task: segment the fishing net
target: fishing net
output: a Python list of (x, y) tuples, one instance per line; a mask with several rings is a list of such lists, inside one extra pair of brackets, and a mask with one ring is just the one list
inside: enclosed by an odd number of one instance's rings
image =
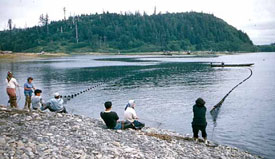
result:
[(217, 123), (216, 123), (218, 115), (220, 111), (220, 109), (222, 105), (225, 100), (229, 95), (232, 91), (240, 85), (251, 77), (253, 73), (251, 69), (249, 68), (248, 68), (250, 71), (250, 75), (242, 81), (239, 83), (234, 87), (224, 96), (220, 102), (219, 102), (214, 106), (213, 107), (210, 112), (210, 113), (212, 117), (212, 119), (214, 123), (214, 127), (215, 127)]

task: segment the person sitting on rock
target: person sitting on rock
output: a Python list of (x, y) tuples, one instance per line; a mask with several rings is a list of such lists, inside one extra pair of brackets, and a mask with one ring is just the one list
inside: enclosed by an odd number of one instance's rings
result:
[(52, 99), (48, 102), (47, 102), (45, 106), (44, 107), (43, 105), (41, 110), (45, 110), (48, 109), (52, 112), (63, 113), (67, 113), (66, 109), (64, 105), (64, 102), (59, 93), (57, 92), (58, 93), (54, 93), (54, 98)]
[(138, 121), (138, 117), (137, 117), (135, 109), (134, 109), (136, 105), (134, 100), (129, 100), (129, 101), (125, 108), (124, 115), (125, 120), (131, 122), (133, 125), (135, 129), (142, 129), (145, 125), (145, 124)]
[(100, 115), (107, 127), (107, 128), (112, 129), (116, 129), (114, 130), (120, 129), (124, 129), (133, 127), (131, 123), (129, 122), (119, 121), (118, 122), (119, 118), (116, 112), (112, 111), (111, 112), (112, 106), (112, 102), (110, 101), (108, 101), (104, 103), (105, 109), (105, 111), (100, 113)]
[(37, 88), (34, 92), (34, 97), (33, 95), (31, 100), (32, 104), (32, 109), (35, 110), (41, 110), (43, 104), (44, 105), (45, 105), (45, 101), (43, 100), (41, 96), (42, 90), (38, 89)]
[(207, 110), (205, 106), (205, 102), (202, 98), (198, 98), (196, 101), (196, 103), (193, 107), (193, 118), (192, 125), (193, 133), (193, 137), (197, 143), (198, 139), (198, 134), (200, 130), (202, 133), (202, 137), (204, 138), (204, 142), (207, 143), (207, 137), (206, 128), (207, 124), (206, 119), (206, 110)]

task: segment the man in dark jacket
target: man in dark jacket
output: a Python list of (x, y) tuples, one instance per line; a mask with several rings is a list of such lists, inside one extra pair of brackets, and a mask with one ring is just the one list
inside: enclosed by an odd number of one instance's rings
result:
[(207, 137), (206, 128), (207, 124), (206, 119), (206, 110), (207, 110), (205, 106), (205, 102), (202, 98), (198, 98), (196, 101), (196, 103), (193, 107), (193, 114), (194, 114), (192, 123), (193, 135), (194, 138), (197, 142), (198, 140), (198, 134), (200, 130), (202, 132), (202, 136), (204, 139), (205, 143), (207, 143)]

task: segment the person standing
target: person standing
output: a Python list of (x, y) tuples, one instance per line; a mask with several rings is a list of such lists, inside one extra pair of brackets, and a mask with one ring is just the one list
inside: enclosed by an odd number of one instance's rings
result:
[(28, 77), (27, 81), (24, 85), (25, 102), (24, 109), (28, 109), (30, 112), (31, 108), (30, 107), (31, 103), (31, 99), (33, 91), (34, 89), (35, 91), (35, 89), (32, 83), (33, 79), (32, 77)]
[(207, 136), (206, 129), (207, 125), (206, 118), (206, 110), (207, 110), (205, 106), (205, 102), (202, 98), (198, 98), (196, 101), (196, 103), (193, 107), (193, 119), (192, 123), (193, 135), (193, 139), (194, 137), (195, 141), (198, 141), (198, 134), (200, 130), (203, 138), (205, 143), (207, 144)]
[(17, 81), (13, 76), (12, 72), (8, 72), (7, 75), (6, 81), (7, 85), (7, 93), (9, 97), (10, 106), (13, 108), (17, 108), (18, 107), (17, 104), (16, 91), (16, 87), (19, 87), (19, 85)]
[(131, 122), (134, 126), (135, 129), (142, 129), (145, 125), (145, 124), (138, 121), (138, 117), (136, 113), (135, 108), (136, 105), (134, 100), (129, 100), (129, 101), (125, 108), (124, 115), (125, 120)]

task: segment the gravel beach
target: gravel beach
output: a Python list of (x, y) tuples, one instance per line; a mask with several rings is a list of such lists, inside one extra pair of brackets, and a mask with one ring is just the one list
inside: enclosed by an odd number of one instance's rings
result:
[(236, 148), (214, 144), (211, 142), (207, 145), (202, 142), (194, 142), (191, 137), (181, 135), (177, 133), (166, 130), (146, 127), (141, 130), (114, 130), (106, 129), (104, 123), (100, 120), (73, 114), (61, 114), (46, 112), (29, 112), (22, 110), (7, 108), (0, 105), (0, 159), (13, 158), (18, 158), (22, 159), (29, 158), (49, 158), (53, 159), (58, 158), (90, 159), (113, 158), (121, 159), (138, 158), (144, 158), (148, 159), (157, 158), (176, 158), (183, 159), (196, 158), (201, 158), (205, 159), (210, 158), (224, 159), (247, 158), (262, 158)]

